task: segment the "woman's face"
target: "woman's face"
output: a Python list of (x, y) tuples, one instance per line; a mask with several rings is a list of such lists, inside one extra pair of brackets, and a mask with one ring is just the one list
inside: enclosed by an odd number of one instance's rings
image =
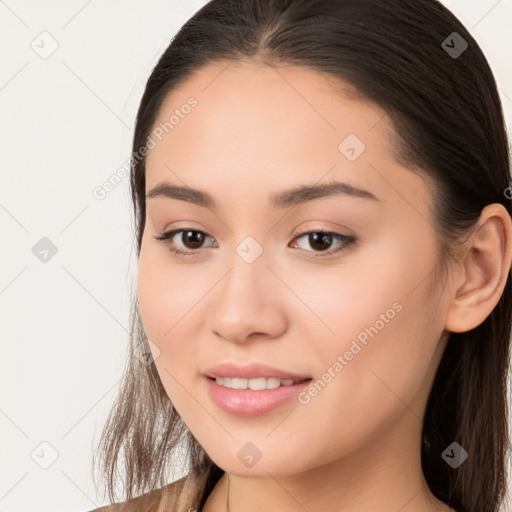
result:
[[(165, 390), (189, 429), (217, 465), (232, 473), (256, 476), (294, 474), (327, 464), (350, 460), (354, 475), (368, 463), (397, 457), (402, 472), (419, 461), (421, 427), (426, 400), (447, 338), (444, 328), (445, 297), (436, 292), (438, 252), (428, 189), (422, 177), (394, 161), (391, 125), (385, 111), (350, 94), (340, 94), (339, 82), (309, 69), (296, 67), (271, 68), (255, 62), (242, 65), (219, 63), (204, 68), (166, 98), (154, 126), (146, 168), (146, 194), (159, 184), (193, 189), (209, 195), (212, 203), (197, 204), (192, 194), (153, 194), (148, 198), (138, 277), (140, 313)], [(254, 362), (313, 379), (308, 383), (266, 391), (228, 390), (205, 377), (211, 367), (227, 362), (243, 366)], [(154, 239), (173, 230), (181, 230), (168, 241)], [(216, 386), (220, 403), (212, 399), (209, 391)], [(169, 244), (192, 255), (174, 254)], [(289, 193), (301, 187), (315, 187), (308, 191)], [(364, 450), (365, 464), (356, 464)], [(334, 182), (346, 184), (328, 190)], [(290, 396), (275, 403), (274, 397)]]

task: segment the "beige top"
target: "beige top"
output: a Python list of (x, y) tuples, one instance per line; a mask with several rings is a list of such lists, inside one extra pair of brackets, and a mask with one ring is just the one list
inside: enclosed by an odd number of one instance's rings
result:
[(167, 512), (189, 512), (191, 507), (192, 495), (192, 491), (195, 487), (189, 474), (186, 476), (163, 487), (141, 495), (126, 501), (100, 507), (89, 511), (90, 512), (157, 512), (160, 503), (165, 506), (162, 508)]

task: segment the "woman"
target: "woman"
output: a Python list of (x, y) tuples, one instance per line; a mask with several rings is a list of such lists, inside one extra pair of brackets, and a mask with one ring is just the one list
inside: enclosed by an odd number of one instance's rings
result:
[[(506, 395), (511, 327), (512, 226), (507, 139), (495, 81), (480, 47), (458, 20), (435, 0), (211, 0), (180, 29), (150, 75), (139, 109), (134, 133), (131, 183), (139, 264), (130, 357), (120, 393), (102, 435), (100, 449), (111, 502), (119, 474), (124, 484), (123, 502), (99, 510), (238, 512), (267, 511), (498, 511), (505, 493), (505, 463), (508, 445)], [(186, 476), (168, 485), (168, 470), (179, 447), (187, 454)]]

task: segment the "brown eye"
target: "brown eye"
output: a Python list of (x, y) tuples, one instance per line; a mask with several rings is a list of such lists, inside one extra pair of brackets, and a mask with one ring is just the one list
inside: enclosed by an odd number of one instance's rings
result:
[[(186, 256), (192, 256), (200, 253), (203, 245), (206, 238), (211, 238), (208, 234), (202, 231), (193, 229), (177, 229), (163, 234), (162, 236), (154, 237), (157, 240), (163, 241), (169, 248), (173, 252), (179, 255)], [(178, 244), (173, 239), (177, 238)], [(177, 237), (178, 234), (181, 234), (181, 237)]]
[[(325, 256), (331, 255), (340, 251), (347, 249), (356, 241), (355, 237), (344, 235), (338, 233), (319, 230), (317, 231), (311, 231), (300, 234), (297, 235), (294, 240), (305, 239), (311, 249), (303, 247), (299, 243), (295, 242), (298, 247), (309, 252), (313, 252), (314, 256), (317, 257)], [(331, 247), (334, 241), (338, 241), (338, 245), (333, 250)]]
[(205, 237), (203, 232), (195, 230), (188, 230), (186, 231), (182, 231), (181, 241), (187, 249), (199, 249), (204, 242)]

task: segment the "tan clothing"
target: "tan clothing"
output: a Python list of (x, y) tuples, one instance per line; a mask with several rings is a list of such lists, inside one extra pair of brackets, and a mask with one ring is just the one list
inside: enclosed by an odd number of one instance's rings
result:
[(192, 508), (190, 504), (192, 501), (192, 482), (188, 475), (163, 487), (131, 499), (126, 501), (100, 507), (89, 511), (90, 512), (157, 512), (158, 506), (165, 497), (165, 512), (188, 512)]

